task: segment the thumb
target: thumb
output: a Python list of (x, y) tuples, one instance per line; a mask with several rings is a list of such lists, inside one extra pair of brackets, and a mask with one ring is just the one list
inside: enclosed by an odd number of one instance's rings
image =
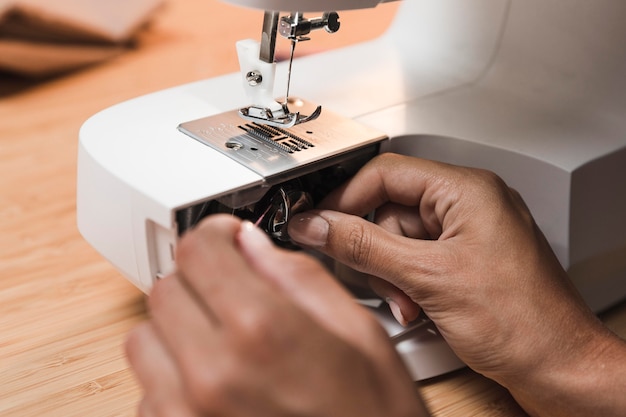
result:
[(420, 258), (433, 250), (432, 245), (426, 248), (428, 242), (410, 238), (391, 233), (379, 226), (360, 217), (330, 210), (313, 210), (294, 215), (289, 224), (288, 231), (291, 239), (298, 244), (315, 249), (356, 270), (380, 278), (393, 284), (402, 291), (390, 291), (391, 286), (378, 286), (375, 290), (385, 298), (389, 298), (401, 306), (402, 312), (410, 320), (420, 311), (413, 305), (409, 305), (402, 292), (411, 296), (421, 292), (419, 278), (431, 276), (433, 272), (425, 269), (433, 262), (420, 262)]
[(288, 232), (291, 239), (298, 244), (315, 249), (358, 271), (377, 276), (389, 280), (397, 275), (399, 266), (392, 261), (402, 257), (401, 253), (406, 252), (405, 245), (406, 238), (388, 233), (378, 226), (357, 216), (329, 210), (314, 210), (294, 215), (288, 226)]

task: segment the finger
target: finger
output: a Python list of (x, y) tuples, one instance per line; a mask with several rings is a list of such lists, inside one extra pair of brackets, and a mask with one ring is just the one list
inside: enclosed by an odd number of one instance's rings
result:
[(421, 311), (420, 307), (403, 291), (394, 285), (382, 279), (370, 276), (368, 280), (370, 286), (375, 293), (389, 304), (390, 309), (394, 317), (401, 325), (405, 326), (418, 317)]
[(421, 219), (418, 207), (413, 207), (392, 203), (387, 203), (376, 209), (374, 219), (374, 223), (391, 233), (417, 239), (428, 239), (437, 237), (430, 236), (425, 227)]
[(148, 305), (151, 315), (152, 323), (162, 342), (178, 366), (185, 372), (191, 371), (196, 365), (191, 359), (199, 355), (211, 355), (219, 329), (216, 325), (216, 320), (212, 312), (194, 295), (192, 290), (187, 287), (176, 273), (156, 282), (148, 298)]
[(194, 413), (186, 402), (181, 380), (175, 364), (151, 325), (147, 323), (143, 323), (131, 331), (125, 345), (127, 358), (133, 369), (138, 380), (144, 391), (144, 397), (139, 406), (138, 415), (148, 417), (169, 416), (174, 415), (184, 417), (193, 417)]
[(430, 238), (437, 238), (441, 235), (446, 215), (452, 206), (459, 201), (465, 190), (463, 185), (468, 183), (466, 177), (471, 175), (474, 171), (438, 162), (400, 155), (387, 153), (377, 156), (357, 172), (355, 176), (330, 194), (318, 205), (318, 209), (328, 209), (357, 215), (362, 217), (389, 202), (417, 208), (423, 226)]
[[(418, 208), (392, 203), (388, 203), (376, 209), (374, 221), (378, 226), (391, 233), (402, 236), (419, 239), (426, 239), (430, 238), (419, 215)], [(418, 317), (421, 311), (420, 307), (405, 293), (400, 289), (387, 281), (370, 275), (368, 281), (369, 287), (380, 297), (387, 302), (394, 317), (401, 325), (405, 326)]]
[(294, 216), (289, 225), (289, 236), (296, 242), (315, 249), (358, 271), (385, 279), (405, 291), (417, 292), (421, 284), (427, 282), (426, 278), (441, 275), (441, 269), (445, 268), (447, 255), (441, 245), (433, 245), (431, 241), (407, 238), (390, 233), (378, 226), (359, 217), (328, 210), (314, 210)]
[[(292, 239), (299, 243), (314, 247), (337, 260), (361, 272), (371, 275), (375, 275), (394, 282), (400, 282), (389, 271), (389, 266), (397, 265), (384, 254), (380, 255), (370, 255), (373, 259), (368, 261), (366, 256), (356, 255), (354, 247), (358, 247), (369, 254), (378, 248), (392, 248), (391, 244), (387, 245), (383, 239), (389, 235), (402, 235), (403, 233), (420, 234), (424, 232), (419, 221), (410, 226), (404, 225), (399, 221), (383, 214), (382, 219), (384, 229), (364, 221), (356, 216), (350, 216), (328, 211), (314, 211), (297, 215), (289, 226), (289, 232)], [(376, 280), (371, 280), (378, 285), (371, 288), (388, 303), (395, 318), (401, 325), (406, 325), (419, 315), (420, 309), (412, 299), (396, 286), (391, 284), (384, 285)], [(355, 239), (363, 242), (367, 241), (373, 247), (363, 250), (362, 243), (352, 244)], [(380, 236), (367, 239), (365, 230), (370, 230)], [(332, 223), (340, 226), (332, 226), (328, 222), (329, 218), (335, 216), (347, 220), (337, 219)], [(404, 252), (403, 242), (398, 242), (398, 253)], [(355, 228), (350, 222), (356, 222), (366, 229)], [(319, 219), (314, 216), (319, 215)]]
[(448, 165), (432, 161), (395, 154), (387, 153), (374, 158), (358, 171), (356, 175), (340, 188), (334, 191), (320, 203), (319, 208), (330, 209), (363, 216), (387, 202), (393, 202), (409, 206), (418, 206), (426, 190), (434, 183), (440, 182), (442, 178), (452, 179), (458, 170), (451, 169)]
[(235, 242), (235, 237), (241, 228), (241, 221), (231, 216), (215, 215), (206, 219), (195, 229), (180, 240), (177, 252), (177, 264), (182, 278), (215, 318), (218, 325), (225, 327), (234, 326), (244, 317), (253, 317), (259, 308), (264, 308), (264, 302), (271, 294), (266, 283), (259, 279), (245, 260)]
[[(274, 246), (262, 231), (250, 223), (245, 223), (238, 240), (247, 261), (284, 294), (318, 322), (344, 339), (350, 340), (357, 334), (363, 334), (357, 326), (363, 323), (364, 309), (355, 302), (351, 295), (317, 262), (310, 257), (302, 253), (287, 252)], [(345, 323), (351, 323), (355, 326), (346, 326)]]

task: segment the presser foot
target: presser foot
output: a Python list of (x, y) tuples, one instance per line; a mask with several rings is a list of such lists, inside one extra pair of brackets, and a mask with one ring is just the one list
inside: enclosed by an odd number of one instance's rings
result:
[(251, 106), (239, 109), (239, 115), (244, 119), (250, 121), (268, 125), (281, 128), (289, 128), (299, 124), (311, 121), (316, 119), (320, 116), (322, 109), (320, 105), (308, 116), (299, 114), (299, 112), (291, 113), (287, 107), (287, 105), (283, 105), (282, 108), (281, 115), (274, 115), (274, 112), (270, 109)]

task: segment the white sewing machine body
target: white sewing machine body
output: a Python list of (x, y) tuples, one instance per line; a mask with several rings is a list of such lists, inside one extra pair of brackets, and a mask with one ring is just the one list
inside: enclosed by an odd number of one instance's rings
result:
[[(380, 151), (389, 151), (493, 170), (521, 193), (561, 261), (591, 307), (597, 312), (626, 297), (626, 93), (625, 2), (618, 0), (597, 0), (591, 3), (556, 0), (404, 0), (389, 31), (378, 40), (295, 60), (292, 93), (365, 126)], [(266, 177), (176, 129), (182, 123), (226, 112), (248, 105), (239, 73), (165, 90), (113, 106), (91, 117), (80, 130), (77, 203), (79, 229), (86, 239), (140, 289), (147, 292), (156, 278), (173, 269), (173, 250), (180, 233), (180, 213), (184, 208), (266, 187)], [(408, 361), (416, 379), (427, 378), (460, 366), (438, 341), (425, 340), (419, 348), (411, 347)], [(285, 64), (278, 64), (277, 84), (282, 86)], [(341, 150), (342, 155), (357, 148)]]

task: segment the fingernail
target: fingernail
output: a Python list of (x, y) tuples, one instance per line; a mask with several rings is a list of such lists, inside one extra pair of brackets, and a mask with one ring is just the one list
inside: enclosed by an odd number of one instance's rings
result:
[(271, 242), (269, 238), (260, 228), (256, 226), (251, 222), (246, 220), (242, 222), (241, 227), (239, 234), (239, 239), (243, 241), (256, 247), (271, 246)]
[(295, 242), (310, 247), (321, 247), (325, 245), (327, 240), (329, 229), (329, 223), (322, 217), (317, 215), (305, 214), (300, 215), (295, 215), (289, 223), (288, 228), (289, 237)]
[(385, 300), (389, 306), (393, 316), (398, 322), (400, 324), (403, 326), (407, 326), (408, 322), (404, 316), (398, 304), (393, 300), (389, 297), (388, 296)]

